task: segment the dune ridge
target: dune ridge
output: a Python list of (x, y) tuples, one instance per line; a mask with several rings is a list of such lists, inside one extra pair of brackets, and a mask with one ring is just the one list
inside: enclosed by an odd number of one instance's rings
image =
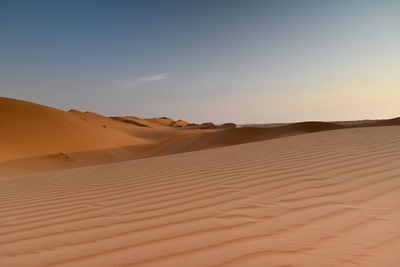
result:
[(115, 163), (0, 180), (0, 266), (191, 266), (399, 266), (400, 222), (400, 126), (346, 129), (311, 133), (252, 143), (173, 155)]
[(315, 132), (358, 127), (371, 127), (400, 125), (400, 118), (348, 125), (323, 122), (306, 122), (287, 124), (269, 128), (255, 127), (241, 127), (233, 123), (227, 123), (219, 125), (209, 122), (201, 124), (193, 124), (180, 119), (176, 121), (168, 117), (152, 118), (145, 119), (132, 116), (113, 117), (109, 118), (89, 111), (84, 112), (73, 109), (67, 112), (57, 109), (21, 100), (0, 97), (0, 163), (0, 178), (25, 175), (49, 171), (151, 157), (213, 148), (259, 141), (288, 136)]

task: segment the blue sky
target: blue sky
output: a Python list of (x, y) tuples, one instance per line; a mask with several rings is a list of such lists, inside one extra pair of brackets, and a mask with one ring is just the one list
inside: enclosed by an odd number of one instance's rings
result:
[(134, 115), (144, 117), (166, 116), (197, 122), (205, 121), (251, 123), (315, 120), (340, 120), (374, 118), (388, 118), (400, 115), (400, 2), (357, 0), (335, 1), (146, 1), (61, 1), (10, 1), (0, 0), (0, 95), (32, 101), (66, 110), (74, 108), (96, 112), (106, 115)]

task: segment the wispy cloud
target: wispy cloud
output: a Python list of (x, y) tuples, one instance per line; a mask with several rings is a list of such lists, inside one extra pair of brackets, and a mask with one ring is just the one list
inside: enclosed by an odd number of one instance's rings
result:
[(140, 82), (145, 82), (161, 80), (168, 79), (168, 75), (164, 73), (160, 73), (162, 74), (153, 75), (153, 76), (142, 77), (137, 80)]
[(121, 87), (124, 88), (133, 88), (137, 86), (138, 84), (143, 83), (155, 81), (168, 79), (168, 75), (164, 73), (159, 73), (161, 74), (158, 74), (150, 76), (139, 77), (137, 78), (131, 79), (122, 83), (121, 82)]

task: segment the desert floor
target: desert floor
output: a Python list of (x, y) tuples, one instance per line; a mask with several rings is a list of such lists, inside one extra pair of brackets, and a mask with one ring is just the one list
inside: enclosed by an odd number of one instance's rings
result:
[[(325, 131), (199, 151), (141, 159), (0, 179), (0, 266), (10, 267), (37, 266), (303, 266), (400, 266), (400, 126), (389, 126)], [(114, 126), (109, 126), (94, 133), (100, 135)], [(123, 136), (116, 132), (117, 137)]]

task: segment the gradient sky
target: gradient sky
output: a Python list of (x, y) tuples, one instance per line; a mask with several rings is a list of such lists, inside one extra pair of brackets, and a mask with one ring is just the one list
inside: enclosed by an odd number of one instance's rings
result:
[(23, 99), (67, 110), (73, 108), (92, 111), (106, 115), (134, 115), (142, 117), (154, 117), (165, 116), (197, 122), (213, 121), (218, 123), (230, 121), (244, 123), (288, 122), (310, 120), (343, 120), (400, 117), (400, 1), (366, 0), (322, 1), (234, 1), (120, 1), (112, 0), (106, 1), (64, 0), (42, 1), (0, 0), (0, 96)]

